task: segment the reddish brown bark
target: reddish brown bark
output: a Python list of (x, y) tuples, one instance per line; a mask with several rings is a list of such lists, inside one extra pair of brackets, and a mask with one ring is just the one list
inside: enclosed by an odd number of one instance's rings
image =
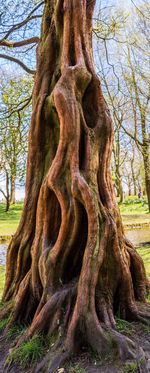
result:
[(115, 314), (118, 310), (121, 317), (133, 320), (144, 320), (142, 311), (136, 306), (136, 300), (144, 302), (147, 282), (143, 262), (130, 243), (126, 240), (114, 194), (109, 168), (113, 137), (113, 129), (109, 111), (102, 94), (100, 83), (95, 73), (92, 54), (92, 16), (95, 1), (87, 0), (48, 0), (45, 5), (42, 27), (42, 36), (37, 52), (37, 70), (33, 95), (33, 111), (30, 130), (25, 204), (21, 221), (18, 229), (10, 244), (7, 255), (7, 274), (3, 299), (7, 301), (14, 298), (12, 320), (33, 320), (27, 332), (19, 343), (41, 330), (51, 334), (61, 326), (63, 351), (50, 369), (52, 373), (60, 361), (76, 350), (80, 343), (89, 345), (100, 354), (114, 349), (122, 357), (134, 356), (134, 347), (131, 341), (115, 331)]

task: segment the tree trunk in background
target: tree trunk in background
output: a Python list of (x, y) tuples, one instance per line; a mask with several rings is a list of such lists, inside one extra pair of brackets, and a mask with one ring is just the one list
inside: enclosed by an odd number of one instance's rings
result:
[(129, 184), (128, 191), (128, 195), (131, 196), (131, 188)]
[(8, 248), (6, 278), (3, 301), (16, 300), (12, 304), (12, 317), (11, 322), (22, 321), (31, 323), (27, 331), (18, 343), (18, 345), (40, 331), (54, 335), (61, 327), (60, 346), (60, 354), (48, 372), (53, 372), (63, 360), (86, 343), (100, 354), (114, 353), (114, 358), (118, 354), (121, 358), (136, 357), (135, 347), (130, 340), (115, 330), (115, 313), (119, 312), (120, 317), (130, 320), (141, 320), (144, 315), (136, 301), (145, 301), (147, 281), (142, 260), (135, 250), (125, 237), (109, 171), (113, 137), (113, 129), (109, 111), (102, 94), (100, 83), (96, 75), (92, 55), (92, 16), (95, 1), (89, 0), (46, 0), (42, 24), (42, 34), (37, 53), (37, 70), (33, 95), (33, 110), (30, 130), (25, 203), (20, 225)]
[(4, 211), (8, 212), (9, 210), (10, 205), (10, 201), (9, 186), (9, 175), (6, 169), (5, 173), (6, 177), (6, 210)]
[(147, 145), (144, 149), (143, 158), (144, 163), (145, 177), (145, 183), (146, 191), (148, 202), (148, 208), (150, 213), (150, 157), (149, 150), (150, 150), (148, 146)]
[(15, 204), (16, 200), (16, 176), (12, 175), (11, 178), (11, 191), (10, 202), (11, 204)]
[(131, 162), (131, 168), (132, 176), (133, 184), (134, 192), (134, 196), (138, 195), (137, 194), (136, 178), (135, 176), (134, 169), (134, 159), (132, 159)]
[(119, 170), (117, 174), (116, 172), (116, 185), (117, 193), (117, 197), (120, 197), (120, 201), (118, 202), (122, 203), (124, 199), (124, 197), (122, 183), (121, 177), (119, 172)]

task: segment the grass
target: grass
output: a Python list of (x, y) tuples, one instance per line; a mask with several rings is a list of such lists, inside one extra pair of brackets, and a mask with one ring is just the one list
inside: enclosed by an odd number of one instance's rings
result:
[(131, 197), (126, 198), (124, 202), (120, 204), (119, 205), (120, 211), (122, 216), (123, 222), (126, 226), (127, 224), (130, 225), (139, 224), (150, 223), (150, 215), (148, 209), (148, 205), (146, 199), (139, 199), (136, 197), (131, 196)]
[(4, 285), (5, 275), (5, 266), (0, 266), (0, 300), (2, 295)]
[(142, 258), (144, 262), (146, 271), (148, 277), (150, 278), (150, 246), (144, 246), (137, 249), (137, 250), (139, 254)]
[(8, 319), (7, 318), (5, 319), (0, 320), (0, 333), (4, 330), (8, 322)]
[(17, 336), (21, 337), (21, 335), (23, 335), (27, 329), (27, 325), (23, 325), (23, 324), (18, 323), (13, 325), (12, 325), (7, 332), (7, 340), (13, 340), (17, 337), (19, 337)]
[(23, 207), (23, 203), (19, 203), (10, 206), (10, 210), (7, 212), (5, 212), (5, 204), (0, 203), (0, 236), (5, 236), (14, 234), (17, 228), (21, 215)]
[(117, 317), (116, 320), (116, 325), (118, 332), (123, 333), (125, 333), (129, 335), (133, 335), (132, 334), (134, 330), (134, 328), (132, 324), (125, 320), (121, 319)]
[(138, 370), (137, 364), (133, 362), (126, 364), (125, 368), (124, 369), (124, 373), (136, 373)]
[(81, 366), (78, 362), (77, 364), (73, 365), (69, 364), (71, 365), (67, 366), (68, 370), (69, 373), (86, 373), (86, 370), (82, 367)]
[(126, 198), (123, 203), (119, 204), (120, 210), (122, 215), (123, 214), (131, 215), (133, 214), (137, 215), (142, 213), (143, 214), (148, 214), (148, 204), (146, 198), (140, 199), (134, 196), (129, 196), (131, 197)]
[(6, 365), (10, 366), (13, 363), (18, 364), (23, 368), (29, 367), (41, 358), (45, 351), (45, 348), (43, 336), (39, 335), (36, 335), (30, 340), (24, 343), (18, 348), (13, 350), (9, 356), (8, 357), (6, 363)]

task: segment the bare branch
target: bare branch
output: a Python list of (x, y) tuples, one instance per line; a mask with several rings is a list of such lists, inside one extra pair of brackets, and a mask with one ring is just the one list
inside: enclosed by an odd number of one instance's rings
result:
[(0, 191), (3, 195), (6, 200), (7, 198), (7, 197), (4, 191), (0, 188)]
[(37, 5), (29, 14), (24, 20), (12, 26), (5, 35), (1, 41), (3, 41), (8, 38), (8, 36), (14, 32), (15, 31), (19, 29), (23, 26), (25, 25), (32, 20), (37, 18), (41, 18), (43, 16), (41, 15), (32, 15), (38, 8), (44, 4), (44, 1), (43, 1)]
[(26, 66), (23, 62), (18, 59), (11, 56), (6, 55), (4, 54), (0, 54), (0, 58), (2, 58), (13, 62), (18, 64), (20, 66), (28, 73), (33, 75), (37, 72), (34, 70), (32, 70)]
[(3, 46), (5, 46), (11, 48), (20, 47), (25, 46), (31, 44), (37, 44), (39, 42), (39, 38), (37, 37), (33, 37), (28, 39), (27, 39), (16, 42), (7, 40), (4, 40), (0, 41), (0, 45)]
[(150, 20), (150, 18), (146, 16), (147, 15), (143, 13), (141, 9), (137, 6), (133, 0), (131, 0), (132, 3), (140, 14), (145, 18), (149, 20)]

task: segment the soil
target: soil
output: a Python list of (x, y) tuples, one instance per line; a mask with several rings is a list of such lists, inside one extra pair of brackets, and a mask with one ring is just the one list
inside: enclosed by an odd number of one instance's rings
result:
[[(133, 366), (133, 362), (127, 361), (129, 362), (121, 363), (112, 361), (111, 355), (104, 359), (90, 352), (85, 349), (77, 356), (65, 365), (65, 367), (61, 367), (57, 371), (59, 373), (150, 373), (150, 327), (137, 323), (132, 323), (130, 327), (123, 333), (134, 341), (137, 347), (137, 349), (142, 348), (145, 354), (146, 358), (146, 364), (142, 359), (140, 365), (137, 361), (137, 369), (135, 369), (135, 363)], [(6, 372), (15, 373), (35, 373), (36, 365), (33, 365), (25, 369), (24, 370), (21, 366), (15, 365), (9, 367), (4, 367), (5, 362), (11, 348), (14, 342), (13, 340), (9, 341), (7, 337), (2, 334), (0, 336), (0, 373), (8, 373)]]

